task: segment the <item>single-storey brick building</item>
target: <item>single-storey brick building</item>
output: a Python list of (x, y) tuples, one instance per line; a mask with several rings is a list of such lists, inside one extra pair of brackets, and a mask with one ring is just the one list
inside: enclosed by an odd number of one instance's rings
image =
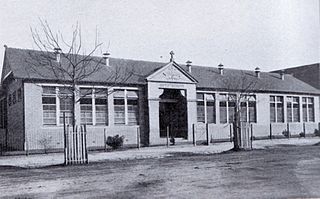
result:
[[(253, 133), (255, 137), (281, 136), (284, 131), (289, 130), (291, 135), (298, 135), (302, 132), (313, 134), (319, 123), (319, 90), (290, 75), (262, 72), (258, 69), (250, 71), (224, 68), (221, 64), (217, 67), (207, 67), (188, 64), (184, 65), (176, 63), (172, 54), (169, 63), (164, 63), (113, 58), (106, 57), (101, 71), (92, 75), (79, 83), (80, 92), (89, 92), (86, 96), (77, 103), (75, 115), (81, 123), (87, 125), (88, 147), (102, 147), (104, 143), (104, 130), (108, 136), (117, 134), (125, 136), (125, 145), (136, 144), (139, 139), (144, 146), (162, 144), (166, 143), (166, 131), (169, 126), (170, 136), (174, 136), (177, 142), (191, 142), (193, 138), (193, 124), (196, 131), (197, 140), (204, 139), (204, 124), (208, 124), (209, 133), (212, 140), (230, 140), (230, 125), (234, 119), (235, 105), (231, 98), (246, 89), (250, 91), (241, 103), (241, 120), (252, 124)], [(3, 65), (1, 84), (2, 88), (2, 96), (0, 101), (1, 121), (1, 134), (0, 143), (13, 150), (36, 150), (42, 147), (40, 140), (44, 138), (50, 138), (50, 148), (63, 148), (63, 112), (69, 118), (72, 107), (64, 84), (47, 70), (45, 77), (30, 69), (29, 56), (37, 57), (38, 51), (6, 47)], [(121, 77), (123, 71), (133, 71), (131, 75), (123, 82), (114, 82), (110, 76), (110, 70), (118, 70)], [(138, 126), (140, 131), (140, 139), (136, 138)]]

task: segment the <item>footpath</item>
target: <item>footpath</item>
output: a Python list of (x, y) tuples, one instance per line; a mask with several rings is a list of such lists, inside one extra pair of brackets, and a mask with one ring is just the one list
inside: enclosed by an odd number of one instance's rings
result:
[[(112, 161), (132, 160), (137, 159), (157, 158), (161, 158), (171, 156), (175, 153), (209, 154), (214, 154), (223, 152), (232, 149), (234, 143), (228, 142), (222, 143), (213, 143), (208, 146), (203, 145), (193, 146), (192, 144), (188, 145), (177, 145), (168, 147), (164, 146), (150, 147), (146, 147), (138, 149), (130, 149), (118, 151), (100, 152), (95, 151), (89, 152), (88, 158), (89, 162)], [(53, 165), (58, 165), (63, 164), (64, 158), (63, 153), (52, 153), (48, 154), (34, 154), (27, 156), (23, 155), (11, 156), (0, 156), (0, 166), (10, 166), (26, 168), (32, 168), (43, 167)], [(265, 149), (279, 145), (296, 145), (300, 146), (307, 145), (312, 145), (320, 143), (320, 137), (312, 137), (310, 138), (297, 138), (283, 139), (263, 140), (259, 140), (253, 141), (253, 149)]]

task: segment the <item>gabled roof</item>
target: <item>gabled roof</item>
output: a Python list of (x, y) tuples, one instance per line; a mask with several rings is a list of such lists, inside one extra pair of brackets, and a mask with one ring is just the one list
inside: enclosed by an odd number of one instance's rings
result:
[(185, 70), (178, 64), (176, 62), (172, 61), (159, 69), (145, 78), (148, 81), (167, 81), (171, 82), (190, 83), (197, 83), (198, 81), (189, 73)]
[[(197, 85), (197, 89), (223, 90), (234, 90), (243, 89), (249, 83), (253, 85), (251, 90), (263, 92), (278, 92), (295, 93), (316, 94), (320, 94), (319, 90), (302, 81), (299, 80), (291, 75), (285, 75), (285, 79), (281, 80), (280, 75), (276, 73), (261, 72), (260, 78), (257, 78), (254, 71), (231, 69), (225, 68), (223, 75), (220, 75), (218, 68), (193, 65), (190, 76), (198, 81)], [(165, 63), (134, 60), (114, 58), (110, 58), (110, 67), (106, 66), (101, 57), (92, 56), (93, 62), (88, 65), (88, 67), (94, 67), (97, 63), (102, 67), (100, 71), (83, 80), (84, 82), (105, 84), (108, 83), (113, 83), (116, 77), (110, 76), (110, 70), (117, 70), (119, 74), (117, 78), (125, 77), (128, 72), (133, 73), (126, 79), (125, 83), (128, 84), (143, 85), (147, 83), (146, 78), (169, 63)], [(9, 67), (12, 72), (13, 77), (22, 79), (43, 81), (50, 80), (54, 81), (58, 79), (53, 73), (44, 67), (39, 67), (37, 72), (30, 69), (30, 55), (37, 57), (40, 53), (39, 51), (11, 48), (6, 48), (5, 57), (4, 68)], [(178, 65), (183, 69), (186, 74), (188, 74), (186, 65)], [(67, 62), (63, 58), (61, 63), (67, 67)], [(38, 74), (40, 72), (46, 74), (45, 77)], [(68, 78), (64, 76), (64, 80), (68, 80)], [(54, 56), (53, 51), (51, 56)]]

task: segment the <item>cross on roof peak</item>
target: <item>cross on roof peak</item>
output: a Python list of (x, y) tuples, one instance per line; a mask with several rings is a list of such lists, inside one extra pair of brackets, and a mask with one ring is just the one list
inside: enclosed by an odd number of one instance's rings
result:
[(172, 51), (170, 51), (170, 57), (171, 55), (170, 62), (172, 62), (174, 61), (174, 52)]

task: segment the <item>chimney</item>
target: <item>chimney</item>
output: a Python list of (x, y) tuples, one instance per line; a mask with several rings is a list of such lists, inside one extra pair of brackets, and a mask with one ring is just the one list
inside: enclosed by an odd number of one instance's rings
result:
[(110, 54), (107, 50), (107, 52), (103, 53), (103, 57), (105, 60), (106, 67), (107, 66), (109, 66), (109, 62)]
[(285, 72), (286, 71), (282, 70), (280, 72), (280, 76), (281, 80), (284, 80)]
[(260, 75), (261, 69), (258, 67), (255, 68), (256, 77), (259, 78), (260, 78)]
[(224, 66), (221, 62), (218, 66), (219, 71), (220, 75), (223, 75), (223, 72)]
[(187, 69), (188, 67), (188, 72), (191, 73), (192, 69), (191, 71), (192, 68), (191, 67), (192, 61), (188, 60), (186, 63)]
[(61, 49), (59, 47), (55, 47), (57, 48), (54, 48), (54, 53), (56, 57), (56, 62), (60, 62), (61, 56)]

